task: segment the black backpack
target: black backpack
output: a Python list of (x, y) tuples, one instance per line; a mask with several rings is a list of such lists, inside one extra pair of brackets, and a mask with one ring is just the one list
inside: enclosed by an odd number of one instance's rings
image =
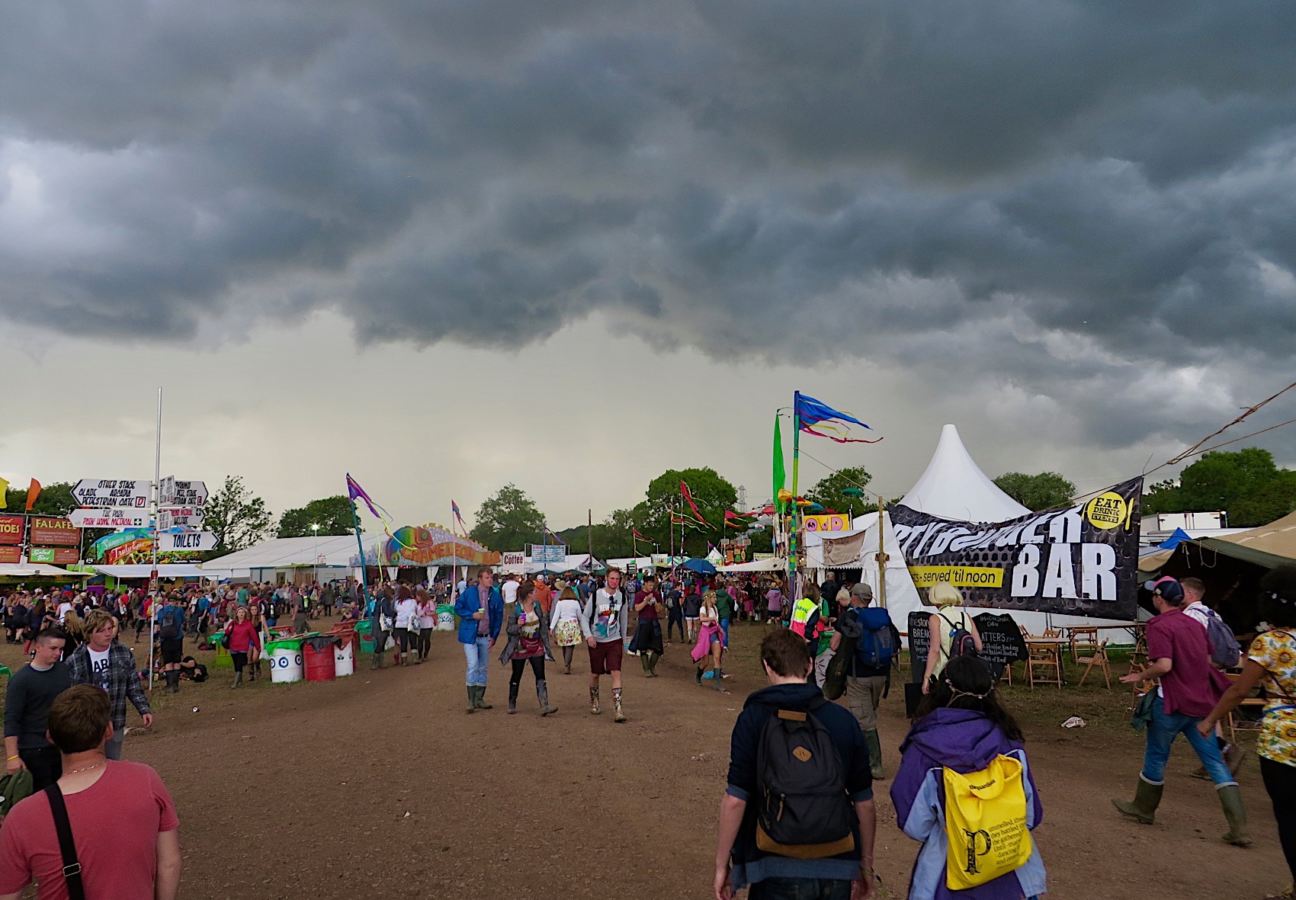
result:
[[(951, 627), (951, 639), (949, 653), (949, 659), (961, 656), (978, 656), (974, 638), (970, 631), (963, 625), (956, 625), (943, 615), (939, 614), (941, 619)], [(962, 613), (963, 619), (960, 621), (966, 622), (966, 613)]]
[(168, 607), (160, 612), (161, 623), (159, 635), (162, 640), (174, 640), (181, 637), (181, 634), (174, 607)]
[(846, 788), (844, 762), (829, 733), (813, 713), (828, 702), (818, 695), (805, 711), (776, 709), (762, 729), (757, 755), (756, 840), (758, 848), (765, 852), (800, 859), (823, 859), (856, 850), (852, 829), (854, 813)]

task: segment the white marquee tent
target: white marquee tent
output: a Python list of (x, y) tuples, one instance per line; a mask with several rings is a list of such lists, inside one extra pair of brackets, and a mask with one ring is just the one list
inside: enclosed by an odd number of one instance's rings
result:
[[(900, 503), (916, 510), (944, 518), (981, 523), (1009, 520), (1031, 512), (1006, 494), (979, 468), (966, 449), (955, 426), (946, 423), (927, 469)], [(862, 580), (869, 583), (878, 597), (880, 583), (876, 558), (881, 538), (887, 557), (885, 578), (887, 607), (898, 630), (907, 631), (909, 613), (925, 607), (925, 592), (920, 594), (910, 576), (904, 555), (894, 540), (894, 530), (889, 515), (872, 512), (853, 519), (853, 530), (829, 535), (810, 533), (806, 535), (807, 566), (811, 568), (823, 568), (823, 539), (840, 540), (863, 534), (863, 545), (855, 561), (837, 568), (860, 568)], [(1013, 611), (1014, 621), (1037, 635), (1050, 623), (1055, 626), (1090, 624), (1092, 620), (1082, 617)], [(1003, 611), (969, 607), (970, 615)]]

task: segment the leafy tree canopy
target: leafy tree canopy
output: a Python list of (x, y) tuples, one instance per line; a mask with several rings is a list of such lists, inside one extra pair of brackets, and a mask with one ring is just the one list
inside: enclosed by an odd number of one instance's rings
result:
[(471, 537), (489, 548), (504, 551), (525, 549), (527, 544), (542, 542), (542, 532), (545, 526), (545, 518), (533, 501), (525, 492), (512, 483), (508, 483), (480, 505), (476, 515), (476, 523), (470, 532)]
[(204, 508), (204, 529), (213, 532), (216, 538), (216, 545), (212, 556), (229, 553), (246, 548), (265, 539), (271, 531), (272, 518), (262, 499), (254, 495), (244, 483), (241, 476), (227, 476), (221, 488), (211, 494)]
[(1209, 452), (1181, 472), (1178, 482), (1164, 481), (1149, 487), (1143, 501), (1143, 513), (1158, 513), (1226, 511), (1230, 527), (1250, 527), (1265, 524), (1296, 510), (1296, 471), (1278, 467), (1269, 451), (1254, 447), (1235, 451)]
[[(351, 503), (346, 495), (337, 495), (310, 501), (303, 507), (286, 510), (280, 517), (277, 536), (282, 538), (318, 535), (346, 535), (354, 530), (354, 518)], [(319, 525), (318, 532), (311, 525)]]
[(871, 481), (871, 476), (862, 465), (838, 470), (819, 480), (805, 495), (807, 499), (820, 504), (828, 511), (841, 513), (846, 512), (854, 516), (875, 505), (867, 493), (860, 490)]
[(1019, 503), (1033, 511), (1038, 511), (1065, 506), (1069, 504), (1076, 491), (1075, 484), (1055, 472), (1044, 472), (1033, 475), (1017, 472), (1008, 472), (994, 479), (994, 483), (1002, 490)]

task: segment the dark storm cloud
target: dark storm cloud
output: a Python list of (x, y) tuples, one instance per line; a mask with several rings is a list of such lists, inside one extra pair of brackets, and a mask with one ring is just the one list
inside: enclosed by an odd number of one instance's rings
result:
[[(643, 329), (654, 340), (723, 355), (728, 341), (771, 359), (812, 359), (831, 354), (893, 360), (943, 347), (959, 378), (1018, 386), (1063, 403), (1102, 391), (1115, 402), (1134, 403), (1141, 365), (1167, 374), (1210, 365), (1228, 389), (1199, 412), (1206, 423), (1258, 385), (1246, 371), (1288, 368), (1296, 328), (1296, 7), (1290, 4), (977, 3), (718, 0), (646, 3), (327, 3), (26, 4), (10, 12), (0, 42), (0, 313), (31, 325), (142, 339), (189, 339), (204, 322), (291, 316), (328, 306), (352, 319), (359, 340), (512, 344), (546, 336), (597, 310)], [(1098, 444), (1127, 440), (1130, 422), (1071, 406)], [(1186, 433), (1199, 425), (1195, 413), (1161, 417)], [(1058, 353), (1069, 342), (1094, 348), (1084, 361)]]

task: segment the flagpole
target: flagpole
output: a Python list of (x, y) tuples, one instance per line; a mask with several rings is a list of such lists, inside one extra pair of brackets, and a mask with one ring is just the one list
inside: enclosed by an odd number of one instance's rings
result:
[(158, 546), (159, 542), (158, 521), (161, 498), (160, 493), (160, 463), (162, 412), (162, 387), (158, 387), (155, 456), (155, 478), (153, 484), (152, 530), (152, 567), (150, 577), (150, 591), (153, 598), (150, 607), (150, 618), (149, 671), (148, 688), (151, 694), (154, 680), (154, 665), (155, 625), (157, 616), (158, 592), (160, 581), (158, 574)]
[[(457, 569), (457, 540), (452, 540), (452, 576), (450, 590), (451, 602), (454, 603), (457, 599), (455, 592), (457, 589), (458, 580)], [(455, 504), (452, 498), (452, 538), (457, 536), (457, 530), (455, 526), (456, 519), (454, 513)]]
[(591, 577), (593, 575), (594, 569), (594, 562), (592, 542), (592, 508), (587, 508), (587, 545), (589, 556), (589, 564)]
[(799, 412), (800, 404), (800, 391), (794, 391), (793, 417), (794, 437), (792, 472), (792, 487), (793, 527), (789, 537), (789, 558), (788, 562), (789, 576), (789, 590), (794, 586), (792, 580), (795, 576), (797, 568), (797, 540), (799, 536), (801, 520), (799, 498), (799, 446), (800, 424)]
[(358, 548), (361, 572), (361, 581), (365, 605), (368, 601), (369, 585), (367, 577), (367, 566), (361, 533), (361, 525), (355, 500), (351, 499), (351, 505), (353, 516), (353, 526)]

